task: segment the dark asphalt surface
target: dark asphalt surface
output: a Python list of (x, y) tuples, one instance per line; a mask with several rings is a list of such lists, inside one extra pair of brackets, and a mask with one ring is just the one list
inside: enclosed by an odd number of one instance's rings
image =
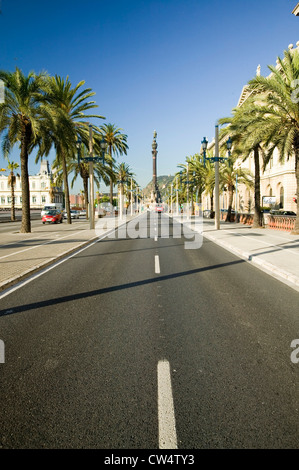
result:
[[(157, 376), (157, 362), (165, 358), (170, 363), (177, 436), (179, 449), (236, 448), (299, 448), (299, 365), (291, 362), (291, 341), (299, 336), (298, 293), (207, 240), (199, 250), (185, 250), (183, 238), (173, 238), (169, 238), (145, 239), (116, 238), (102, 240), (28, 284), (0, 300), (0, 338), (5, 342), (5, 364), (0, 364), (0, 444), (2, 448), (89, 448), (112, 449), (158, 449)], [(159, 255), (161, 272), (155, 275), (155, 255)], [(161, 215), (161, 224), (168, 224), (168, 216)]]

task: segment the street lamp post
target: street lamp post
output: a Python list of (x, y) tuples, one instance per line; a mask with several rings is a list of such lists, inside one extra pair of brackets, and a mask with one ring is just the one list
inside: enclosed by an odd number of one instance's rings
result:
[(93, 152), (93, 134), (92, 127), (93, 126), (89, 125), (89, 175), (90, 197), (89, 215), (90, 219), (90, 229), (94, 229), (95, 225), (94, 203), (94, 173)]
[(104, 163), (105, 159), (105, 151), (107, 146), (106, 142), (104, 138), (100, 141), (100, 146), (102, 154), (101, 157), (95, 156), (93, 154), (93, 134), (92, 125), (89, 125), (89, 157), (81, 157), (81, 147), (82, 141), (80, 136), (78, 136), (76, 144), (77, 149), (78, 153), (77, 155), (78, 161), (78, 165), (80, 165), (80, 161), (89, 162), (89, 178), (90, 196), (89, 209), (90, 229), (95, 229), (94, 204), (94, 166), (93, 166), (95, 162), (100, 162)]
[(179, 213), (179, 196), (178, 192), (179, 194), (178, 183), (178, 175), (176, 178), (176, 214), (178, 217)]
[(187, 217), (189, 220), (190, 216), (190, 212), (189, 197), (189, 163), (187, 163)]
[[(219, 156), (219, 127), (217, 124), (215, 127), (215, 156), (210, 158), (206, 157), (206, 154), (208, 142), (205, 136), (202, 142), (202, 147), (204, 158), (204, 167), (206, 160), (208, 160), (215, 164), (215, 229), (218, 230), (220, 229), (220, 210), (219, 187), (219, 164), (224, 162), (228, 159)], [(232, 146), (232, 142), (230, 136), (226, 143), (229, 155), (230, 156)]]
[(131, 216), (133, 216), (133, 179), (131, 176)]
[(219, 128), (216, 124), (215, 129), (215, 155), (214, 159), (215, 163), (215, 226), (216, 230), (220, 230), (220, 210), (219, 189)]
[(238, 222), (237, 218), (238, 220), (238, 173), (236, 173), (236, 194), (235, 211), (235, 221), (236, 223)]

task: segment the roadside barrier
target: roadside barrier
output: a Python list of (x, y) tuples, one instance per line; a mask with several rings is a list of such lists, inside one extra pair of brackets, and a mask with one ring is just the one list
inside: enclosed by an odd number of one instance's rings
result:
[(296, 216), (269, 216), (268, 221), (268, 228), (276, 230), (280, 230), (290, 232), (294, 229)]

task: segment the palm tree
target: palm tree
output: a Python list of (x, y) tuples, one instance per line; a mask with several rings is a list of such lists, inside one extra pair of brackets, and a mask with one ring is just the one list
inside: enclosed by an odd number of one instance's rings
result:
[[(112, 174), (113, 169), (113, 165), (112, 163), (113, 159), (113, 155), (126, 155), (128, 147), (127, 142), (127, 135), (122, 133), (122, 128), (117, 128), (114, 124), (105, 124), (100, 127), (100, 130), (107, 144), (108, 155), (109, 154), (111, 158), (111, 162), (110, 167)], [(111, 175), (110, 180), (110, 203), (112, 208), (113, 202), (113, 185), (115, 180)]]
[(19, 164), (12, 161), (13, 162), (8, 162), (8, 164), (7, 169), (11, 171), (8, 177), (8, 184), (10, 185), (11, 191), (11, 221), (15, 221), (16, 220), (15, 215), (15, 202), (14, 189), (16, 181), (16, 177), (13, 171), (19, 168)]
[(124, 162), (123, 162), (118, 165), (116, 169), (116, 173), (120, 190), (120, 214), (122, 214), (123, 210), (124, 188), (124, 184), (127, 183), (134, 174), (128, 164)]
[(18, 67), (14, 72), (0, 71), (0, 79), (5, 83), (5, 99), (4, 103), (0, 103), (0, 135), (4, 133), (2, 149), (5, 155), (9, 153), (14, 145), (19, 141), (20, 147), (21, 179), (22, 189), (22, 217), (21, 232), (26, 233), (31, 232), (30, 211), (30, 200), (29, 183), (28, 162), (29, 154), (37, 143), (38, 138), (41, 138), (43, 133), (41, 108), (40, 104), (43, 100), (44, 93), (46, 86), (46, 75), (42, 73), (38, 75), (31, 71), (26, 77)]
[(206, 173), (202, 158), (198, 153), (194, 155), (191, 159), (189, 168), (193, 175), (194, 187), (197, 193), (198, 201), (201, 205), (202, 201), (202, 195), (204, 191), (205, 187), (205, 177)]
[(233, 198), (237, 177), (240, 184), (246, 184), (246, 186), (251, 187), (253, 186), (253, 180), (250, 171), (246, 169), (238, 168), (235, 165), (236, 161), (236, 157), (231, 157), (222, 164), (220, 168), (220, 184), (222, 189), (227, 189), (229, 197), (228, 204), (228, 210), (226, 218), (226, 222), (231, 222), (231, 217)]
[[(76, 142), (79, 134), (83, 143), (88, 147), (89, 143), (89, 123), (82, 121), (83, 119), (96, 118), (105, 119), (101, 115), (84, 115), (84, 112), (97, 106), (94, 101), (87, 101), (96, 94), (90, 88), (79, 91), (85, 82), (81, 80), (73, 89), (68, 76), (64, 79), (56, 75), (53, 77), (49, 77), (47, 92), (45, 99), (46, 105), (49, 110), (47, 122), (48, 132), (48, 137), (37, 156), (37, 159), (46, 154), (48, 154), (53, 144), (56, 150), (56, 159), (62, 168), (65, 194), (65, 203), (67, 214), (67, 222), (71, 225), (68, 177), (68, 165), (75, 159), (76, 151)], [(96, 126), (92, 126), (93, 130), (97, 132)]]
[(186, 197), (187, 203), (191, 201), (191, 216), (195, 212), (193, 211), (194, 207), (194, 193), (197, 189), (197, 184), (198, 176), (195, 171), (196, 165), (195, 156), (186, 157), (186, 163), (177, 166), (183, 169), (180, 173), (181, 182), (184, 186), (184, 190)]
[(283, 162), (286, 157), (295, 156), (295, 173), (297, 185), (297, 216), (295, 222), (294, 233), (299, 235), (299, 126), (299, 103), (297, 86), (299, 82), (299, 49), (284, 51), (284, 59), (278, 58), (277, 63), (277, 67), (269, 66), (271, 73), (268, 77), (257, 76), (253, 79), (249, 81), (250, 88), (254, 94), (256, 102), (252, 102), (250, 112), (255, 116), (251, 127), (254, 131), (261, 142), (264, 142), (267, 148), (264, 161), (264, 166), (268, 163), (273, 154), (274, 149), (278, 149), (280, 161)]
[(219, 119), (219, 124), (229, 124), (226, 128), (221, 130), (220, 138), (231, 136), (235, 155), (241, 157), (243, 161), (250, 157), (253, 152), (254, 160), (255, 175), (254, 180), (254, 209), (253, 228), (259, 228), (263, 226), (263, 218), (261, 210), (260, 172), (260, 157), (264, 155), (263, 143), (261, 137), (255, 132), (254, 125), (254, 121), (255, 117), (252, 111), (252, 105), (254, 105), (254, 97), (250, 97), (242, 107), (233, 109), (233, 116), (231, 117)]
[[(89, 163), (82, 161), (78, 164), (78, 161), (74, 160), (69, 165), (68, 169), (69, 173), (73, 173), (73, 178), (71, 182), (71, 187), (72, 189), (76, 180), (79, 175), (82, 179), (83, 183), (83, 191), (86, 210), (86, 217), (88, 220), (88, 209), (89, 201), (88, 192), (89, 170)], [(97, 186), (99, 188), (101, 179), (105, 183), (103, 184), (108, 185), (109, 183), (110, 169), (106, 163), (107, 161), (107, 157), (104, 163), (98, 162), (94, 164), (94, 179)], [(83, 158), (88, 157), (88, 151), (85, 145), (81, 143), (81, 155)]]
[[(211, 204), (211, 208), (210, 217), (211, 219), (215, 217), (214, 206), (214, 200), (215, 178), (215, 168), (214, 164), (207, 160), (205, 164), (205, 191), (210, 197)], [(207, 152), (207, 157), (209, 158), (213, 158), (212, 154), (209, 154), (209, 152)]]

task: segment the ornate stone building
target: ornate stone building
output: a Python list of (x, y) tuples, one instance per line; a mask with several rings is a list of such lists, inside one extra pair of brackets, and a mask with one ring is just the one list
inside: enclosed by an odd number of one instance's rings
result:
[[(29, 176), (30, 194), (30, 207), (33, 209), (41, 209), (46, 203), (54, 202), (63, 203), (63, 192), (62, 187), (55, 186), (54, 175), (49, 166), (49, 162), (42, 159), (39, 174)], [(9, 209), (11, 206), (11, 189), (8, 183), (8, 176), (6, 175), (0, 174), (0, 209)], [(22, 208), (22, 202), (21, 179), (19, 175), (17, 175), (17, 171), (15, 171), (16, 179), (15, 188), (15, 206), (18, 210)]]
[(297, 3), (297, 4), (293, 11), (292, 12), (295, 16), (299, 16), (299, 3)]
[[(263, 171), (262, 157), (260, 157), (261, 198), (261, 205), (269, 207), (269, 203), (277, 209), (281, 208), (296, 212), (297, 208), (295, 201), (296, 193), (297, 189), (295, 173), (295, 156), (293, 155), (288, 159), (286, 156), (284, 162), (280, 163), (277, 148), (275, 150), (272, 158)], [(237, 190), (234, 195), (233, 208), (240, 212), (248, 212), (253, 211), (254, 203), (254, 189), (250, 190), (243, 185), (241, 185), (236, 182)], [(237, 163), (240, 167), (249, 169), (254, 176), (254, 160), (252, 155), (244, 162), (240, 159)], [(242, 106), (250, 95), (247, 84), (242, 90), (237, 107)], [(220, 195), (220, 209), (226, 209), (228, 204), (228, 196), (225, 192)], [(210, 203), (209, 198), (204, 197), (204, 209), (210, 209)], [(208, 149), (213, 150), (215, 142), (211, 142)], [(255, 74), (260, 75), (261, 69), (259, 65)], [(290, 44), (288, 49), (295, 50), (294, 46)], [(296, 45), (299, 51), (299, 40)]]

